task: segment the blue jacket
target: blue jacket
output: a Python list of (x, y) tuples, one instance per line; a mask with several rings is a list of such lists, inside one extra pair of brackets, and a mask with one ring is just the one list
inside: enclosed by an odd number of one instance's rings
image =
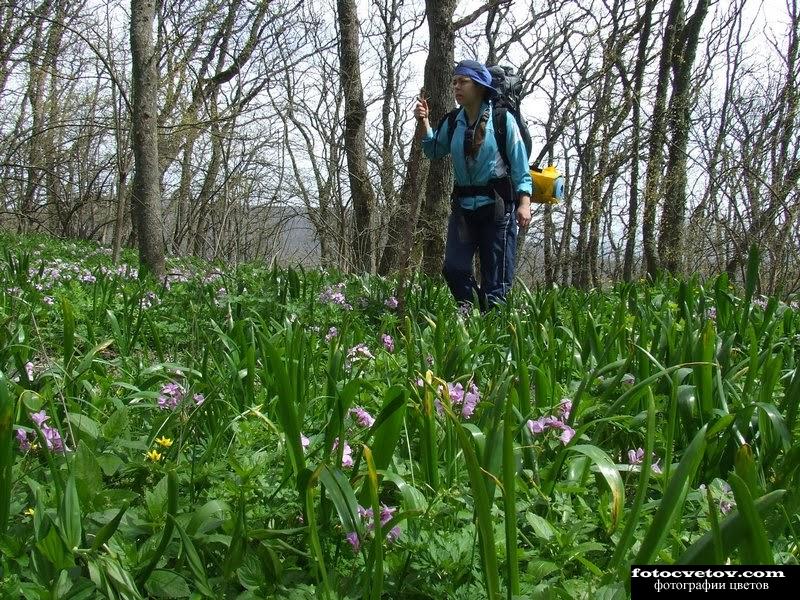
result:
[[(465, 157), (463, 150), (464, 146), (464, 133), (468, 127), (466, 113), (462, 108), (458, 114), (451, 144), (447, 145), (449, 123), (445, 120), (438, 131), (429, 128), (422, 140), (423, 151), (428, 158), (440, 158), (451, 152), (453, 160), (455, 183), (460, 186), (486, 186), (491, 179), (504, 177), (508, 174), (506, 166), (495, 139), (491, 103), (483, 101), (479, 115), (489, 108), (490, 112), (486, 127), (486, 136), (475, 159)], [(527, 152), (513, 114), (506, 112), (507, 156), (511, 169), (511, 179), (516, 198), (522, 193), (530, 195), (532, 191), (532, 184), (529, 169)], [(461, 207), (472, 210), (494, 202), (494, 199), (487, 196), (461, 197)]]

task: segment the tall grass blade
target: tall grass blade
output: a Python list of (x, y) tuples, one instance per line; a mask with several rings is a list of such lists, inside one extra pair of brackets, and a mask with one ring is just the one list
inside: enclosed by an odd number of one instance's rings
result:
[(634, 562), (638, 564), (650, 564), (653, 559), (661, 548), (677, 515), (681, 511), (686, 495), (705, 452), (706, 442), (705, 436), (707, 427), (705, 424), (697, 433), (685, 451), (683, 456), (668, 484), (652, 523), (646, 533)]

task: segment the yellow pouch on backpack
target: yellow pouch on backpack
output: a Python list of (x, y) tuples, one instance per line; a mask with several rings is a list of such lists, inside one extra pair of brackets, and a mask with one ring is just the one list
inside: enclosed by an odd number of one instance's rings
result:
[(533, 190), (531, 201), (535, 203), (552, 204), (556, 204), (563, 199), (565, 181), (563, 176), (552, 164), (542, 169), (531, 167), (530, 173), (532, 180), (532, 186)]

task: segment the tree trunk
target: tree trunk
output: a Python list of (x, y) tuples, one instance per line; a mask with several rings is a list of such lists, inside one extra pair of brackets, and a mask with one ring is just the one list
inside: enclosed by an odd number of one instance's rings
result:
[(158, 74), (158, 55), (154, 46), (153, 31), (155, 12), (155, 0), (131, 0), (131, 25), (130, 34), (132, 58), (132, 130), (134, 162), (135, 162), (131, 202), (132, 220), (136, 222), (141, 265), (159, 279), (165, 276), (164, 242), (161, 227), (160, 193), (157, 124)]
[(680, 20), (684, 12), (683, 0), (671, 0), (668, 16), (663, 38), (651, 124), (644, 199), (643, 230), (643, 243), (645, 264), (648, 275), (655, 277), (659, 267), (655, 235), (655, 219), (663, 165), (663, 148), (667, 137), (666, 102), (673, 49)]
[(652, 23), (652, 16), (657, 0), (647, 0), (642, 18), (642, 30), (640, 34), (634, 73), (632, 95), (632, 119), (631, 178), (628, 213), (629, 218), (624, 258), (623, 277), (624, 281), (630, 282), (633, 278), (634, 257), (637, 239), (639, 211), (639, 160), (641, 136), (640, 106), (643, 78), (647, 60), (647, 51)]
[[(451, 81), (454, 59), (454, 30), (452, 21), (457, 2), (456, 0), (425, 0), (429, 34), (429, 53), (425, 64), (424, 85), (428, 101), (431, 124), (435, 126), (444, 114), (454, 107), (454, 102)], [(449, 157), (432, 161), (430, 166), (425, 197), (422, 209), (423, 269), (427, 275), (436, 276), (441, 272), (444, 254), (446, 224), (453, 179), (451, 159)]]
[(683, 255), (682, 249), (684, 221), (686, 208), (687, 158), (692, 103), (691, 92), (691, 73), (695, 59), (701, 26), (708, 11), (709, 0), (700, 0), (694, 13), (676, 40), (673, 56), (674, 79), (669, 124), (671, 131), (671, 140), (667, 168), (665, 201), (662, 215), (658, 249), (664, 268), (673, 273), (680, 271)]
[(409, 155), (406, 175), (400, 195), (399, 203), (393, 219), (387, 229), (388, 240), (382, 256), (379, 271), (382, 275), (386, 275), (395, 270), (404, 270), (408, 268), (414, 239), (414, 233), (418, 223), (420, 204), (429, 166), (422, 153), (421, 141), (415, 135)]
[(359, 61), (359, 24), (355, 0), (337, 0), (340, 35), (340, 63), (345, 103), (345, 143), (350, 189), (355, 220), (354, 243), (354, 266), (364, 272), (373, 272), (372, 216), (375, 204), (375, 195), (369, 179), (366, 154), (365, 131), (367, 112), (364, 100)]

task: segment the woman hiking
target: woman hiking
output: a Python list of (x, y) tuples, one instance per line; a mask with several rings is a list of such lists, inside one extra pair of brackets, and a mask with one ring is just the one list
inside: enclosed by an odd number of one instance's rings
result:
[[(531, 221), (530, 197), (532, 189), (527, 152), (514, 117), (510, 111), (506, 112), (506, 156), (502, 157), (495, 138), (492, 99), (498, 92), (492, 86), (492, 76), (481, 62), (464, 60), (455, 67), (452, 83), (455, 98), (460, 108), (455, 119), (443, 119), (436, 131), (431, 128), (426, 99), (420, 95), (414, 110), (421, 131), (423, 152), (430, 160), (452, 154), (455, 181), (448, 224), (443, 274), (454, 297), (460, 304), (471, 302), (477, 296), (482, 312), (504, 300), (513, 283), (518, 228), (525, 230)], [(473, 275), (473, 259), (476, 251), (480, 252), (481, 284), (479, 288)], [(455, 123), (453, 133), (449, 131), (451, 121)]]

